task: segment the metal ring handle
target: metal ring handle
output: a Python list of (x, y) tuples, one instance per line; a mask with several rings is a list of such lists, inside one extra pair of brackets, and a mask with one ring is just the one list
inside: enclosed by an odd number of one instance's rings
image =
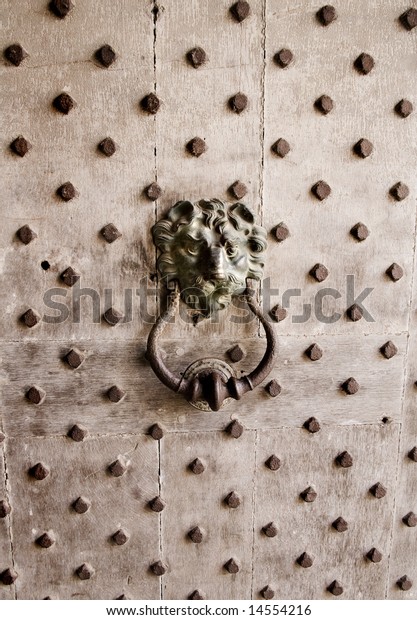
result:
[(266, 350), (257, 367), (247, 375), (239, 378), (231, 376), (226, 380), (223, 374), (217, 369), (206, 369), (190, 379), (175, 375), (164, 363), (159, 346), (159, 340), (169, 322), (177, 313), (180, 301), (179, 285), (175, 282), (175, 289), (169, 296), (169, 302), (167, 310), (159, 316), (149, 335), (147, 345), (147, 358), (154, 372), (161, 382), (175, 392), (183, 395), (191, 403), (203, 399), (207, 402), (211, 410), (218, 412), (226, 398), (241, 399), (244, 394), (259, 385), (269, 374), (273, 366), (276, 354), (277, 345), (273, 328), (269, 321), (263, 316), (261, 309), (254, 299), (254, 290), (248, 286), (243, 296), (250, 310), (261, 322), (265, 331), (267, 343)]

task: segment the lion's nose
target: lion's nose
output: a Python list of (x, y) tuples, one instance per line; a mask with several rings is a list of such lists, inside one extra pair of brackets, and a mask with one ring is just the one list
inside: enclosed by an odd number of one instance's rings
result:
[(210, 274), (218, 278), (222, 279), (225, 277), (224, 264), (224, 256), (223, 251), (221, 247), (214, 246), (210, 248), (208, 267)]

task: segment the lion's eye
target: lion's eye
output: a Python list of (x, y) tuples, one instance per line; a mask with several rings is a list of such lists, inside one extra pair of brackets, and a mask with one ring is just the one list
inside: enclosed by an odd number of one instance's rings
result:
[(188, 254), (193, 255), (193, 256), (198, 254), (199, 248), (199, 244), (197, 243), (193, 243), (195, 244), (189, 244), (186, 249)]
[(232, 257), (231, 258), (236, 256), (238, 252), (238, 246), (233, 245), (229, 245), (224, 249), (226, 249), (226, 253), (228, 257)]

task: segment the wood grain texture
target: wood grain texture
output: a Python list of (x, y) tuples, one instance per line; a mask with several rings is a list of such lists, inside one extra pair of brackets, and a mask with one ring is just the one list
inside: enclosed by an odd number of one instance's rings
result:
[[(0, 519), (0, 573), (9, 568), (13, 568), (13, 562), (11, 544), (10, 519), (10, 515)], [(1, 444), (0, 451), (0, 501), (4, 500), (9, 501), (9, 494), (6, 486), (5, 455), (4, 444)], [(1, 583), (0, 588), (0, 600), (7, 600), (15, 598), (15, 585), (7, 586)]]
[[(83, 423), (92, 434), (103, 434), (147, 432), (150, 425), (157, 421), (173, 431), (223, 430), (230, 420), (238, 417), (247, 428), (301, 427), (307, 418), (313, 415), (324, 425), (345, 424), (380, 424), (383, 418), (399, 422), (406, 340), (404, 336), (391, 336), (400, 351), (389, 361), (378, 351), (388, 336), (370, 336), (358, 342), (342, 336), (324, 336), (316, 340), (323, 350), (323, 358), (313, 363), (304, 352), (313, 343), (309, 337), (281, 337), (275, 368), (264, 384), (245, 396), (241, 401), (234, 401), (219, 412), (210, 414), (195, 409), (182, 397), (162, 386), (145, 359), (144, 345), (131, 343), (107, 343), (102, 341), (79, 343), (30, 343), (21, 348), (17, 359), (15, 344), (6, 345), (3, 369), (4, 426), (7, 434), (16, 437), (62, 435), (75, 423)], [(161, 344), (169, 368), (180, 374), (195, 360), (209, 356), (228, 360), (227, 351), (238, 341), (219, 339), (203, 346), (198, 343), (166, 339)], [(247, 356), (239, 364), (233, 364), (238, 377), (253, 370), (263, 355), (265, 345), (262, 339), (240, 340)], [(78, 369), (71, 369), (63, 358), (74, 344), (86, 354), (86, 359)], [(31, 385), (38, 385), (46, 391), (45, 401), (37, 406), (26, 400), (25, 394)], [(339, 386), (352, 375), (361, 387), (356, 394), (347, 396)], [(119, 403), (111, 403), (106, 392), (114, 384), (126, 391), (126, 397)], [(264, 388), (272, 377), (282, 386), (282, 393), (274, 399), (269, 396)]]
[[(277, 303), (287, 289), (299, 289), (300, 295), (291, 299), (288, 318), (278, 326), (279, 333), (341, 333), (360, 338), (362, 334), (405, 331), (408, 322), (413, 265), (416, 180), (411, 173), (415, 156), (416, 114), (402, 120), (394, 111), (394, 105), (404, 97), (413, 100), (415, 96), (413, 55), (415, 42), (397, 21), (405, 6), (396, 0), (363, 3), (355, 0), (333, 2), (339, 18), (325, 29), (314, 16), (320, 5), (312, 0), (298, 4), (290, 0), (267, 0), (266, 40), (265, 111), (264, 221), (268, 231), (284, 220), (292, 235), (281, 244), (271, 241), (265, 276), (271, 277), (271, 287), (279, 290)], [(354, 275), (356, 296), (367, 287), (374, 289), (363, 303), (375, 321), (350, 322), (343, 315), (349, 305), (347, 279), (348, 274)], [(303, 305), (310, 304), (314, 308), (317, 291), (326, 287), (339, 291), (341, 298), (325, 297), (321, 311), (326, 315), (341, 313), (342, 319), (324, 325), (314, 311), (307, 322), (298, 322), (295, 317), (303, 314)], [(369, 75), (360, 75), (353, 67), (354, 60), (362, 52), (372, 54), (376, 65)], [(322, 178), (332, 187), (332, 194), (321, 203), (311, 195), (310, 188)], [(361, 138), (366, 138), (374, 144), (373, 154), (365, 160), (352, 153), (352, 147)], [(288, 48), (294, 53), (294, 62), (283, 70), (273, 62), (273, 55), (282, 48)], [(410, 190), (409, 198), (397, 203), (387, 192), (398, 181), (406, 182)], [(358, 221), (364, 222), (372, 233), (367, 240), (359, 244), (348, 232)], [(325, 117), (314, 108), (314, 101), (324, 93), (334, 100), (334, 109)], [(329, 277), (319, 285), (308, 274), (315, 263), (323, 263), (330, 271)], [(291, 145), (291, 152), (283, 159), (273, 154), (270, 147), (281, 136)], [(394, 261), (403, 267), (405, 276), (394, 284), (384, 273)]]
[[(206, 599), (249, 599), (251, 595), (253, 480), (255, 449), (255, 433), (246, 431), (240, 438), (236, 439), (221, 433), (189, 433), (169, 434), (163, 441), (161, 448), (162, 494), (167, 504), (162, 516), (162, 546), (165, 558), (170, 568), (163, 578), (163, 599), (186, 599), (196, 589), (202, 591)], [(232, 490), (236, 492), (242, 503), (236, 508), (229, 508), (223, 501)], [(187, 467), (195, 458), (199, 458), (206, 467), (202, 474), (193, 474)], [(197, 525), (203, 532), (202, 543), (193, 543), (186, 534)], [(240, 569), (236, 574), (229, 574), (222, 566), (233, 557)]]
[[(254, 596), (261, 599), (260, 590), (269, 584), (278, 599), (330, 599), (335, 598), (325, 589), (336, 579), (344, 588), (342, 599), (384, 599), (387, 579), (390, 542), (389, 532), (396, 491), (395, 472), (399, 424), (387, 426), (341, 427), (327, 428), (313, 436), (302, 430), (258, 431), (255, 488)], [(335, 458), (346, 449), (354, 460), (351, 468), (343, 468), (335, 463)], [(313, 503), (304, 502), (298, 495), (310, 485), (317, 491), (317, 498)], [(374, 546), (384, 555), (381, 563), (371, 563), (364, 555)], [(281, 459), (281, 468), (271, 472), (264, 463), (272, 453)], [(378, 481), (388, 490), (385, 497), (377, 499), (368, 491)], [(269, 538), (262, 533), (262, 527), (273, 520), (279, 532), (275, 538)], [(295, 561), (305, 551), (314, 559), (311, 568), (303, 568)], [(349, 524), (346, 532), (337, 532), (331, 525), (341, 515)]]
[[(12, 440), (8, 442), (7, 455), (10, 470), (11, 488), (12, 522), (16, 568), (19, 575), (16, 585), (18, 599), (42, 599), (47, 596), (58, 599), (114, 599), (123, 594), (131, 599), (158, 599), (160, 590), (159, 579), (149, 571), (149, 565), (159, 558), (159, 517), (147, 507), (147, 502), (158, 494), (158, 443), (142, 435), (128, 438), (112, 437), (86, 440), (80, 444), (68, 438), (50, 438), (42, 440)], [(106, 468), (121, 455), (129, 464), (126, 473), (120, 477), (112, 477)], [(51, 470), (49, 476), (43, 480), (35, 480), (28, 475), (28, 470), (40, 460)], [(56, 542), (51, 548), (42, 548), (34, 541), (46, 531), (54, 531)], [(90, 580), (80, 580), (74, 571), (85, 562), (90, 563), (96, 571)], [(120, 527), (131, 535), (125, 546), (117, 546), (110, 538)], [(91, 507), (83, 514), (78, 514), (71, 505), (80, 495), (91, 502)]]

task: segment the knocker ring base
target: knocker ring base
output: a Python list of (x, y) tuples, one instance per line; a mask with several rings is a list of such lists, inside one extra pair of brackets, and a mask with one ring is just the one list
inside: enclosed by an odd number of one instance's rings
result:
[[(244, 205), (238, 203), (228, 208), (218, 200), (200, 202), (195, 205), (185, 201), (176, 204), (169, 211), (167, 216), (153, 227), (154, 242), (161, 251), (157, 266), (171, 289), (166, 311), (159, 316), (148, 337), (147, 357), (153, 370), (162, 383), (175, 392), (184, 396), (194, 407), (206, 411), (218, 411), (223, 405), (242, 398), (245, 393), (252, 390), (266, 378), (272, 369), (276, 353), (276, 342), (272, 325), (264, 316), (256, 301), (252, 280), (261, 278), (263, 265), (263, 253), (266, 248), (266, 230), (255, 225), (253, 213)], [(241, 296), (254, 316), (261, 322), (266, 334), (266, 350), (261, 361), (253, 371), (242, 377), (236, 377), (233, 369), (225, 361), (215, 358), (205, 358), (196, 360), (179, 376), (173, 373), (164, 362), (159, 342), (166, 327), (178, 313), (181, 299), (191, 307), (200, 318), (205, 318), (227, 306), (236, 295)]]

